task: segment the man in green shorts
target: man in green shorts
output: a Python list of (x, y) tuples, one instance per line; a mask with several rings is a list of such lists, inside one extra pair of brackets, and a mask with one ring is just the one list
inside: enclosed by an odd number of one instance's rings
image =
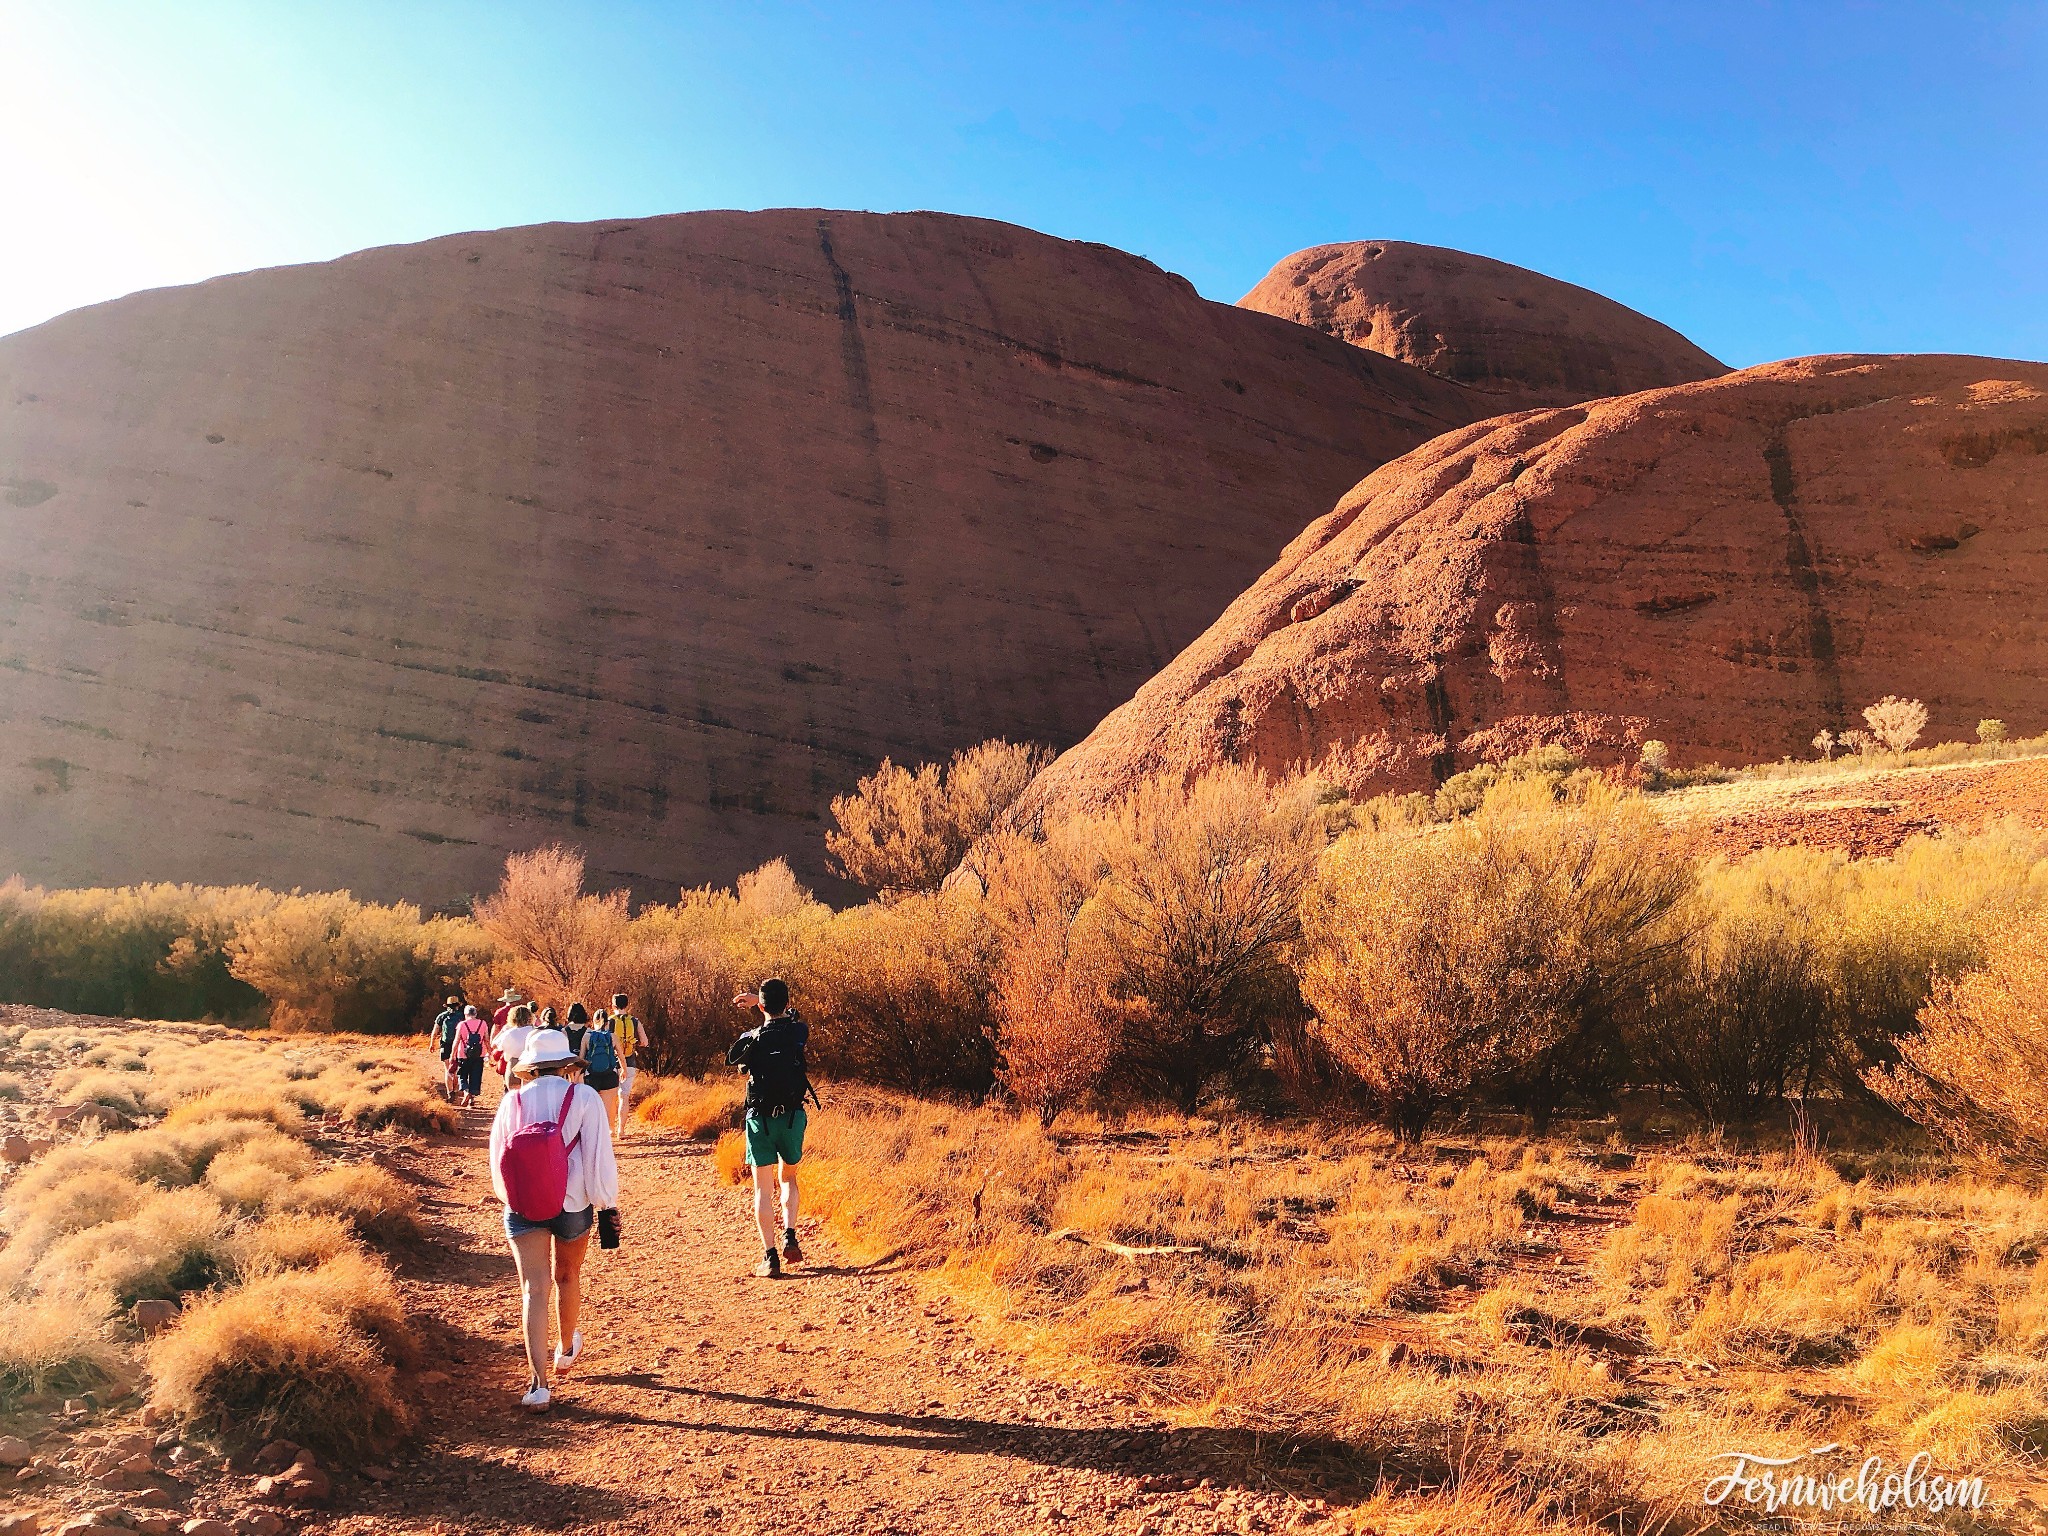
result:
[[(733, 999), (738, 1006), (759, 1008), (764, 1022), (741, 1036), (728, 1051), (728, 1064), (743, 1069), (749, 1077), (745, 1115), (746, 1156), (753, 1176), (757, 1225), (765, 1256), (753, 1273), (760, 1278), (780, 1278), (783, 1263), (801, 1263), (803, 1255), (797, 1238), (798, 1194), (796, 1167), (801, 1159), (807, 1121), (805, 1096), (817, 1101), (807, 1076), (807, 1024), (790, 1007), (789, 987), (782, 979), (764, 979), (756, 993), (741, 993)], [(774, 1217), (779, 1177), (783, 1239), (778, 1250)]]

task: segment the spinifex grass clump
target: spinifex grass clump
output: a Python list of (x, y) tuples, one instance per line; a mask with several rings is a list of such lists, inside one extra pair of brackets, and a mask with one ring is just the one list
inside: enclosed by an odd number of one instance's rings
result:
[(0, 1250), (0, 1286), (11, 1323), (0, 1343), (0, 1398), (90, 1387), (119, 1369), (128, 1332), (123, 1312), (139, 1299), (176, 1299), (184, 1305), (180, 1320), (148, 1346), (152, 1392), (158, 1405), (225, 1438), (284, 1436), (348, 1453), (389, 1438), (407, 1423), (391, 1370), (414, 1346), (389, 1270), (365, 1245), (401, 1242), (415, 1235), (414, 1196), (405, 1183), (373, 1164), (325, 1161), (306, 1141), (315, 1114), (373, 1124), (445, 1122), (415, 1061), (354, 1046), (285, 1046), (209, 1030), (159, 1027), (153, 1030), (81, 1030), (52, 1043), (70, 1057), (139, 1060), (142, 1070), (67, 1069), (53, 1078), (60, 1097), (104, 1099), (119, 1085), (127, 1111), (156, 1123), (72, 1142), (49, 1153), (15, 1178), (6, 1191), (7, 1242)]

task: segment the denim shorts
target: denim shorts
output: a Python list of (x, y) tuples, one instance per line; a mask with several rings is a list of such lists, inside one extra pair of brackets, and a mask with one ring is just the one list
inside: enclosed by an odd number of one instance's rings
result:
[(549, 1221), (539, 1222), (531, 1221), (508, 1209), (504, 1215), (504, 1225), (509, 1238), (516, 1238), (534, 1231), (549, 1230), (559, 1242), (570, 1242), (586, 1236), (592, 1228), (595, 1218), (595, 1206), (588, 1206), (576, 1211), (565, 1210)]

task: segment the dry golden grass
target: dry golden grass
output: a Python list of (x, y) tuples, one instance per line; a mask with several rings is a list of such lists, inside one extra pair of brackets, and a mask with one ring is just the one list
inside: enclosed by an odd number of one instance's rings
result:
[(410, 1349), (401, 1306), (386, 1271), (346, 1253), (314, 1270), (281, 1273), (256, 1280), (191, 1307), (177, 1326), (160, 1336), (147, 1351), (154, 1403), (189, 1423), (205, 1426), (226, 1438), (254, 1443), (281, 1436), (333, 1453), (359, 1453), (396, 1435), (409, 1422), (390, 1361), (394, 1349)]
[(24, 1032), (19, 1044), (83, 1063), (51, 1075), (59, 1100), (108, 1102), (160, 1121), (137, 1130), (81, 1138), (50, 1153), (6, 1184), (0, 1294), (25, 1325), (0, 1350), (0, 1393), (15, 1395), (91, 1384), (116, 1366), (119, 1310), (142, 1297), (179, 1297), (185, 1314), (149, 1348), (160, 1406), (233, 1437), (281, 1434), (336, 1450), (358, 1450), (404, 1426), (390, 1365), (411, 1356), (412, 1337), (389, 1272), (357, 1239), (389, 1244), (416, 1234), (413, 1194), (403, 1182), (374, 1164), (325, 1162), (306, 1142), (311, 1113), (370, 1126), (441, 1124), (445, 1116), (415, 1054), (345, 1041), (285, 1045), (192, 1026), (85, 1028)]
[[(2010, 1478), (2037, 1465), (2048, 1429), (2048, 1198), (1927, 1160), (1917, 1171), (1857, 1177), (1814, 1158), (1675, 1149), (1611, 1170), (1601, 1148), (1503, 1139), (1404, 1149), (1381, 1133), (1332, 1125), (1067, 1117), (1046, 1130), (1035, 1117), (841, 1088), (814, 1122), (804, 1166), (806, 1202), (864, 1260), (900, 1252), (966, 1304), (991, 1336), (1022, 1345), (1046, 1371), (1092, 1376), (1187, 1423), (1249, 1430), (1279, 1443), (1335, 1442), (1384, 1481), (1368, 1529), (1515, 1532), (1607, 1522), (1685, 1530), (1707, 1523), (1701, 1496), (1717, 1453), (1734, 1447), (1785, 1455), (1836, 1439), (1902, 1462), (1919, 1449), (1950, 1470)], [(739, 1177), (737, 1135), (720, 1170)]]
[(696, 1140), (715, 1140), (720, 1133), (735, 1126), (745, 1095), (745, 1083), (736, 1075), (728, 1074), (703, 1080), (675, 1077), (658, 1079), (651, 1088), (636, 1098), (631, 1112), (636, 1120), (676, 1130)]
[(8, 1307), (6, 1328), (0, 1330), (0, 1405), (11, 1408), (28, 1395), (49, 1392), (80, 1392), (98, 1386), (114, 1373), (120, 1356), (100, 1320), (65, 1302), (47, 1300)]
[(746, 1182), (748, 1178), (744, 1133), (738, 1130), (728, 1130), (720, 1134), (713, 1149), (714, 1167), (719, 1178), (724, 1183), (736, 1185)]

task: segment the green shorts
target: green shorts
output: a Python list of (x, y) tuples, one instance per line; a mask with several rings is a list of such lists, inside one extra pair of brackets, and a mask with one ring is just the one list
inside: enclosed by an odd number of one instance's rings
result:
[(790, 1115), (765, 1119), (751, 1110), (746, 1116), (744, 1123), (748, 1165), (756, 1167), (769, 1167), (778, 1162), (794, 1166), (801, 1161), (807, 1117), (802, 1108)]

